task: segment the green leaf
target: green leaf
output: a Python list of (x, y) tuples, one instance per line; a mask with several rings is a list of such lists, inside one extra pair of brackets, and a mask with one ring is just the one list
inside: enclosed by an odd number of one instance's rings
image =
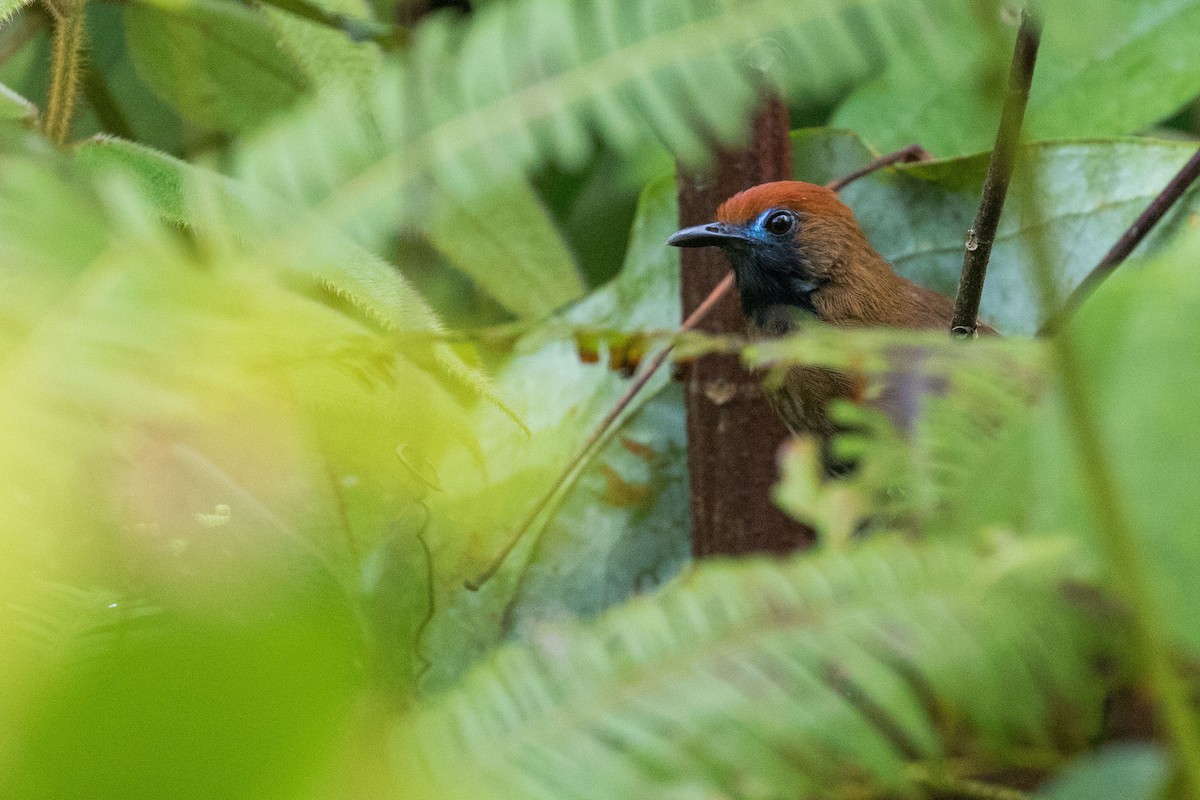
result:
[[(1193, 143), (1131, 139), (1123, 140), (1031, 144), (1021, 149), (1022, 157), (1041, 174), (1038, 220), (1026, 219), (1017, 203), (1008, 203), (1000, 222), (985, 285), (981, 316), (1006, 334), (1029, 334), (1036, 330), (1046, 313), (1037, 307), (1028, 242), (1032, 231), (1045, 230), (1051, 248), (1060, 298), (1081, 280), (1194, 152)], [(987, 162), (985, 155), (901, 167), (856, 182), (845, 189), (841, 197), (852, 208), (875, 248), (904, 276), (952, 298), (961, 272), (965, 235), (975, 218)], [(1147, 253), (1164, 246), (1200, 206), (1200, 192), (1193, 188), (1147, 238), (1138, 252)], [(1010, 192), (1025, 191), (1019, 175)]]
[[(744, 120), (760, 98), (763, 84), (777, 85), (799, 99), (826, 95), (866, 72), (882, 41), (888, 55), (905, 48), (885, 35), (898, 21), (930, 14), (962, 13), (957, 3), (928, 0), (917, 5), (879, 0), (864, 6), (844, 0), (797, 4), (783, 0), (760, 0), (732, 5), (704, 0), (606, 0), (599, 4), (550, 0), (488, 4), (463, 20), (431, 14), (416, 28), (412, 46), (374, 81), (366, 111), (350, 108), (343, 98), (325, 97), (284, 126), (240, 149), (236, 174), (315, 210), (320, 220), (368, 235), (423, 215), (431, 183), (452, 189), (458, 197), (482, 193), (544, 163), (553, 162), (570, 169), (586, 163), (598, 141), (621, 153), (636, 153), (663, 146), (690, 162), (709, 157), (712, 141), (731, 143), (744, 138)], [(935, 27), (918, 31), (928, 48), (952, 59), (954, 42), (941, 40)], [(312, 232), (291, 225), (277, 235), (302, 249)]]
[[(1194, 622), (1200, 614), (1200, 599), (1194, 589), (1199, 578), (1200, 545), (1193, 533), (1200, 524), (1200, 500), (1192, 479), (1200, 468), (1200, 427), (1191, 401), (1200, 391), (1200, 336), (1191, 322), (1200, 312), (1200, 277), (1195, 268), (1200, 251), (1200, 238), (1193, 230), (1182, 242), (1140, 268), (1125, 265), (1107, 280), (1080, 309), (1069, 330), (1080, 351), (1087, 393), (1095, 407), (1101, 445), (1119, 487), (1119, 501), (1127, 508), (1149, 576), (1147, 581), (1157, 609), (1174, 640), (1195, 653), (1200, 652), (1200, 630)], [(1091, 509), (1082, 504), (1079, 474), (1088, 466), (1081, 463), (1067, 431), (1064, 409), (1049, 400), (1040, 410), (1031, 459), (1038, 466), (1035, 492), (1045, 492), (1050, 484), (1057, 487), (1038, 504), (1053, 515), (1050, 523), (1069, 520), (1089, 531), (1097, 525)]]
[[(1200, 93), (1200, 52), (1193, 45), (1192, 33), (1200, 24), (1200, 3), (1195, 0), (1089, 0), (1085, 2), (1045, 3), (1046, 23), (1022, 133), (1031, 140), (1077, 137), (1109, 137), (1137, 132), (1166, 117)], [(938, 22), (970, 52), (955, 65), (902, 63), (853, 93), (836, 111), (831, 124), (855, 130), (880, 151), (890, 151), (916, 142), (940, 157), (950, 157), (992, 149), (1011, 48), (997, 46), (990, 30), (974, 18), (956, 26), (953, 19)]]
[(0, 0), (0, 25), (6, 24), (10, 19), (13, 16), (24, 7), (29, 4), (32, 0)]
[(145, 82), (187, 120), (222, 131), (241, 132), (258, 126), (270, 117), (291, 106), (306, 93), (309, 84), (291, 60), (281, 52), (269, 27), (257, 11), (219, 0), (193, 0), (184, 5), (157, 5), (150, 2), (134, 2), (125, 7), (126, 42), (135, 66)]
[[(529, 428), (528, 435), (508, 425), (493, 411), (481, 407), (470, 423), (480, 438), (480, 453), (453, 455), (439, 471), (450, 476), (429, 503), (430, 527), (426, 534), (436, 558), (438, 594), (421, 650), (430, 663), (424, 682), (428, 690), (448, 686), (519, 623), (526, 628), (541, 616), (597, 610), (674, 572), (688, 550), (683, 482), (682, 420), (676, 394), (647, 406), (669, 381), (669, 370), (660, 370), (631, 406), (607, 443), (591, 452), (564, 490), (529, 528), (498, 571), (478, 592), (466, 589), (463, 582), (477, 578), (517, 533), (520, 525), (572, 463), (570, 459), (627, 388), (628, 380), (599, 364), (582, 363), (570, 330), (579, 325), (621, 330), (672, 328), (679, 322), (678, 255), (663, 243), (678, 223), (674, 183), (668, 178), (653, 182), (644, 192), (624, 269), (616, 280), (518, 341), (512, 359), (496, 373), (497, 389), (510, 399)], [(643, 526), (653, 526), (662, 538), (653, 546), (634, 541), (645, 534)], [(636, 567), (641, 578), (620, 569)]]
[[(354, 42), (346, 32), (332, 29), (316, 22), (276, 8), (263, 7), (267, 20), (279, 38), (281, 46), (304, 71), (309, 82), (319, 88), (350, 87), (353, 91), (366, 92), (382, 61), (382, 54), (378, 46), (370, 42)], [(348, 15), (353, 18), (371, 19), (370, 4), (364, 0), (325, 0), (317, 4), (324, 10)]]
[(38, 115), (38, 111), (35, 105), (5, 85), (0, 84), (0, 120), (10, 120), (19, 121), (29, 127), (33, 125)]
[[(110, 137), (96, 137), (76, 147), (76, 159), (85, 170), (98, 177), (112, 171), (134, 178), (142, 194), (164, 218), (178, 224), (195, 225), (196, 221), (191, 213), (195, 199), (189, 194), (199, 187), (222, 195), (226, 209), (241, 209), (244, 216), (250, 216), (250, 209), (260, 202), (235, 181), (138, 144)], [(358, 306), (376, 323), (395, 331), (442, 330), (435, 314), (398, 272), (376, 256), (350, 242), (344, 242), (339, 258), (328, 260), (315, 258), (294, 266), (322, 285)], [(243, 218), (238, 227), (244, 229), (251, 221)], [(277, 208), (263, 214), (280, 213)]]
[(1124, 743), (1107, 745), (1096, 753), (1085, 755), (1061, 772), (1051, 783), (1040, 790), (1038, 796), (1047, 800), (1153, 800), (1161, 796), (1170, 777), (1170, 760), (1161, 745), (1150, 743)]
[[(1058, 720), (1097, 720), (1103, 695), (1092, 664), (1097, 623), (1074, 611), (1058, 588), (1074, 554), (1061, 541), (1009, 546), (990, 552), (883, 539), (840, 555), (797, 556), (783, 561), (706, 562), (656, 596), (634, 600), (589, 625), (542, 626), (529, 644), (502, 648), (458, 687), (400, 725), (393, 752), (402, 766), (422, 760), (452, 797), (547, 798), (680, 797), (826, 797), (854, 787), (892, 794), (911, 790), (909, 763), (945, 757), (946, 739), (1004, 762), (1008, 746), (1047, 742)], [(1050, 714), (1060, 701), (1072, 708), (1064, 714)]]
[(524, 317), (544, 317), (583, 294), (584, 286), (567, 245), (539, 199), (527, 182), (516, 179), (485, 195), (457, 195), (451, 191), (438, 192), (431, 200), (429, 219), (422, 222), (424, 234), (438, 251), (514, 314)]

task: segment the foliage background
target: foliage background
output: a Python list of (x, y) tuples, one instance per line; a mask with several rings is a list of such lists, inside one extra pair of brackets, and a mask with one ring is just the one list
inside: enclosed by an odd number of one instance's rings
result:
[[(780, 505), (819, 530), (819, 547), (789, 559), (691, 564), (682, 394), (664, 370), (582, 460), (574, 456), (628, 385), (618, 362), (679, 324), (678, 260), (663, 244), (676, 225), (674, 162), (703, 166), (714, 142), (736, 146), (765, 87), (788, 96), (796, 178), (824, 183), (891, 148), (920, 141), (938, 160), (879, 172), (843, 192), (873, 243), (906, 277), (952, 294), (998, 116), (1016, 16), (1006, 4), (925, 1), (492, 0), (456, 10), (351, 1), (0, 1), (0, 370), (0, 721), (0, 797), (741, 797), (964, 795), (1000, 784), (1058, 797), (1146, 797), (1197, 790), (1190, 707), (1150, 732), (1122, 730), (1105, 711), (1122, 691), (1155, 704), (1194, 690), (1199, 462), (1197, 194), (1192, 190), (1053, 342), (1029, 336), (1197, 147), (1200, 3), (1189, 0), (1050, 2), (1014, 197), (1002, 220), (982, 313), (1009, 337), (965, 348), (934, 336), (819, 331), (744, 351), (749, 364), (825, 363), (883, 375), (914, 344), (955, 391), (931, 401), (908, 440), (868, 414), (855, 478), (825, 483), (803, 440), (781, 453)], [(1129, 524), (1123, 552), (1088, 478), (1107, 468)], [(55, 95), (80, 87), (65, 147), (41, 136)], [(84, 25), (85, 59), (53, 51), (72, 24)], [(1079, 429), (1071, 389), (1087, 399), (1095, 426)], [(479, 590), (467, 587), (515, 540), (516, 546)], [(1095, 439), (1102, 461), (1081, 456), (1079, 430)]]

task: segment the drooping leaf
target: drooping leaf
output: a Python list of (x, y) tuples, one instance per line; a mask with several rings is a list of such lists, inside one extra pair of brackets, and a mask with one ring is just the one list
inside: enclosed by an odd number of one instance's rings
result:
[(503, 648), (451, 693), (435, 699), (413, 719), (402, 720), (394, 744), (399, 763), (422, 761), (446, 789), (446, 797), (555, 798), (756, 796), (823, 797), (849, 786), (895, 792), (912, 791), (907, 766), (915, 760), (938, 760), (953, 746), (970, 746), (1004, 762), (1007, 745), (1049, 741), (1054, 723), (1046, 710), (1061, 700), (1071, 707), (1080, 738), (1097, 722), (1101, 696), (1092, 667), (1097, 621), (1072, 608), (1057, 588), (1073, 558), (1062, 540), (985, 552), (884, 540), (837, 555), (798, 556), (786, 561), (709, 562), (656, 596), (636, 600), (587, 625), (547, 626), (528, 644)]
[(295, 103), (307, 92), (310, 83), (280, 49), (262, 16), (253, 9), (220, 0), (195, 0), (184, 5), (135, 2), (125, 7), (126, 42), (135, 66), (146, 83), (190, 121), (223, 131), (238, 132), (250, 130)]

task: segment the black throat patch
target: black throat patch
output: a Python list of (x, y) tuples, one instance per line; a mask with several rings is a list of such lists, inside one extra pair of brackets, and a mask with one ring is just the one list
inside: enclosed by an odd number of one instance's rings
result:
[(817, 315), (811, 295), (821, 287), (813, 278), (802, 256), (791, 242), (758, 241), (751, 243), (740, 243), (725, 248), (734, 272), (744, 314), (754, 325), (765, 326), (774, 309), (782, 306)]

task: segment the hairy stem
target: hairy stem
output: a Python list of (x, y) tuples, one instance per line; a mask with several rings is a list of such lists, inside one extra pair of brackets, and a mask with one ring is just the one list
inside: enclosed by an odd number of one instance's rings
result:
[(1049, 333), (1072, 314), (1090, 292), (1122, 263), (1200, 175), (1200, 150), (1196, 151), (1164, 188), (1122, 235), (1110, 250), (1076, 288), (1059, 311), (1044, 324), (1040, 333)]
[[(1060, 380), (1071, 433), (1077, 449), (1084, 486), (1105, 557), (1118, 592), (1131, 611), (1137, 663), (1148, 681), (1178, 756), (1187, 796), (1200, 799), (1200, 728), (1189, 704), (1187, 687), (1175, 670), (1162, 619), (1151, 589), (1151, 578), (1109, 456), (1101, 440), (1101, 428), (1084, 375), (1084, 368), (1075, 342), (1069, 331), (1057, 330), (1047, 338)], [(1042, 231), (1035, 231), (1030, 240), (1034, 264), (1034, 275), (1044, 308), (1054, 307), (1055, 284), (1050, 254)], [(1036, 181), (1031, 180), (1022, 195), (1027, 218), (1038, 219)]]
[(80, 83), (80, 77), (86, 37), (86, 13), (84, 3), (65, 3), (61, 8), (54, 4), (49, 4), (54, 21), (52, 61), (46, 112), (43, 122), (43, 132), (50, 141), (59, 146), (64, 145), (68, 139)]
[(963, 337), (973, 336), (976, 330), (983, 287), (990, 254), (1012, 174), (1015, 153), (1026, 108), (1040, 40), (1040, 25), (1028, 12), (1023, 11), (1014, 49), (1007, 93), (994, 148), (990, 159), (975, 224), (968, 232), (959, 286), (955, 302), (950, 334)]

